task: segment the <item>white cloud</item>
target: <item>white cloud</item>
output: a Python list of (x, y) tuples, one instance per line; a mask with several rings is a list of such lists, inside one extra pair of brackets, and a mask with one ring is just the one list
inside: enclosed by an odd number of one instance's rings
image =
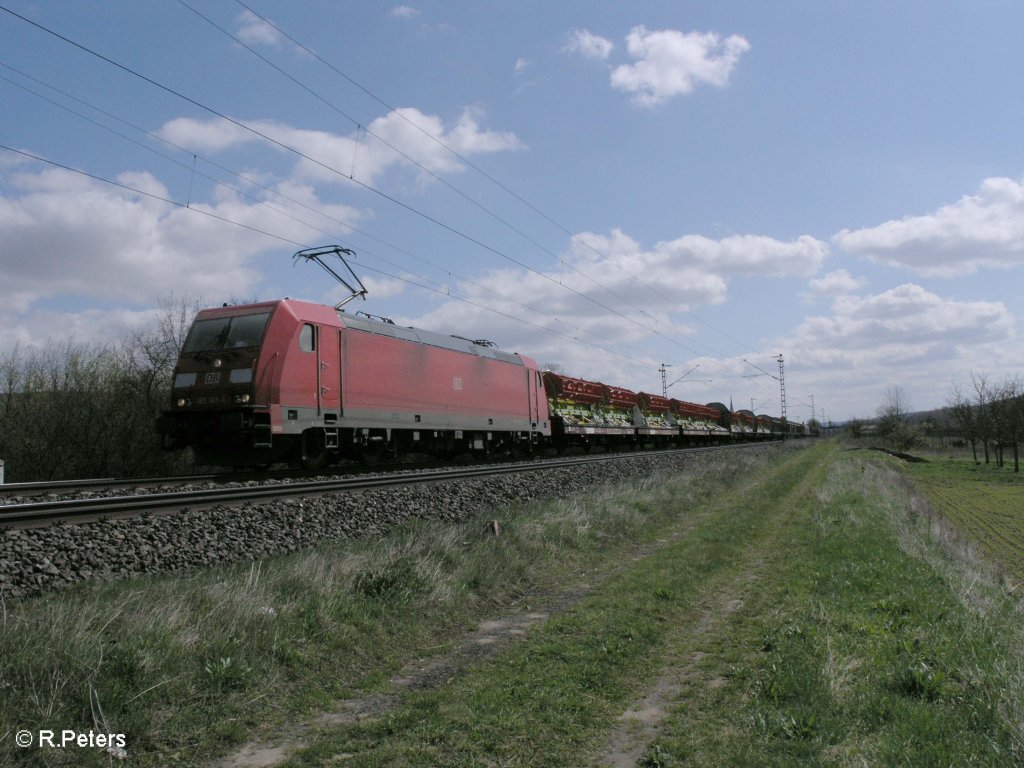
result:
[(852, 276), (846, 269), (840, 269), (829, 273), (820, 278), (810, 279), (809, 284), (809, 293), (812, 298), (819, 297), (836, 297), (852, 293), (867, 285), (865, 279)]
[[(368, 298), (379, 300), (389, 299), (403, 294), (410, 284), (400, 279), (383, 276), (362, 276), (361, 279), (367, 291)], [(342, 292), (339, 298), (334, 301), (339, 300), (348, 294)], [(418, 282), (414, 276), (407, 276), (412, 280)]]
[[(460, 172), (465, 168), (442, 144), (463, 155), (483, 154), (521, 149), (525, 147), (513, 133), (483, 130), (479, 125), (480, 111), (466, 108), (453, 126), (447, 129), (441, 118), (423, 113), (414, 108), (401, 108), (371, 122), (368, 127), (373, 136), (354, 132), (348, 135), (298, 128), (272, 121), (249, 121), (244, 123), (257, 132), (306, 156), (296, 162), (295, 171), (299, 178), (331, 183), (343, 183), (350, 172), (362, 182), (372, 183), (389, 168), (411, 164), (387, 144), (399, 149), (429, 171), (437, 174)], [(198, 152), (220, 152), (264, 140), (254, 133), (223, 119), (202, 120), (179, 118), (165, 123), (158, 135), (176, 144)], [(270, 143), (273, 150), (285, 152), (281, 146)]]
[(104, 345), (124, 336), (126, 332), (132, 329), (146, 326), (157, 318), (159, 310), (89, 309), (77, 312), (40, 311), (11, 313), (8, 306), (0, 312), (0, 355), (8, 353), (16, 347), (27, 348), (50, 346), (55, 342), (67, 341), (76, 344), (89, 344)]
[(199, 120), (192, 118), (177, 118), (167, 122), (157, 131), (157, 135), (170, 142), (196, 152), (219, 152), (238, 145), (258, 141), (259, 137), (242, 127), (224, 119)]
[(419, 10), (407, 5), (400, 5), (391, 9), (388, 15), (395, 18), (410, 19), (418, 17), (421, 13)]
[(514, 67), (514, 70), (517, 75), (519, 75), (526, 71), (530, 67), (531, 61), (521, 57), (516, 60)]
[(893, 348), (927, 346), (935, 350), (948, 349), (957, 344), (971, 344), (1005, 338), (1013, 329), (1012, 318), (1002, 302), (973, 302), (945, 299), (909, 282), (876, 295), (838, 297), (833, 305), (835, 315), (831, 318), (809, 318), (803, 327), (811, 332), (810, 339), (824, 347), (838, 347), (856, 356), (858, 349), (875, 355), (880, 347)]
[(877, 294), (863, 296), (847, 295), (834, 299), (831, 315), (809, 316), (797, 327), (792, 338), (777, 341), (780, 349), (785, 349), (791, 372), (804, 392), (830, 393), (829, 408), (841, 418), (851, 415), (871, 416), (883, 398), (886, 385), (897, 382), (911, 394), (915, 408), (939, 407), (946, 402), (952, 382), (971, 369), (1014, 373), (1024, 360), (1020, 352), (1009, 353), (1018, 348), (1014, 319), (1003, 302), (963, 301), (938, 295), (910, 282)]
[[(470, 328), (474, 337), (490, 338), (504, 347), (524, 351), (539, 360), (559, 363), (574, 375), (604, 377), (627, 386), (654, 386), (640, 383), (655, 370), (659, 362), (642, 351), (669, 339), (679, 355), (691, 355), (690, 341), (697, 333), (687, 312), (698, 306), (722, 304), (726, 299), (730, 277), (741, 275), (778, 276), (803, 275), (817, 268), (828, 246), (806, 236), (786, 243), (762, 236), (737, 236), (718, 241), (691, 235), (646, 249), (622, 231), (614, 229), (608, 236), (585, 232), (574, 237), (559, 267), (538, 273), (511, 267), (494, 270), (469, 282), (456, 282), (450, 292), (474, 303), (448, 300), (421, 316), (401, 318), (403, 323), (456, 334)], [(509, 322), (509, 316), (541, 324), (545, 329)], [(485, 310), (480, 305), (486, 305), (501, 314)]]
[(604, 60), (608, 58), (614, 47), (614, 43), (603, 37), (592, 33), (585, 29), (576, 28), (571, 31), (567, 42), (563, 49), (564, 53), (577, 54), (590, 59)]
[[(360, 218), (357, 212), (345, 206), (325, 204), (307, 187), (292, 185), (285, 190), (296, 202), (275, 200), (273, 206), (283, 214), (225, 192), (215, 203), (193, 203), (190, 211), (60, 169), (51, 169), (36, 173), (22, 173), (9, 179), (12, 191), (0, 196), (0, 229), (5, 233), (0, 249), (0, 304), (15, 303), (27, 311), (37, 301), (56, 296), (72, 296), (101, 301), (141, 302), (169, 292), (198, 296), (249, 295), (261, 279), (252, 261), (261, 253), (295, 247), (255, 230), (264, 230), (300, 243), (323, 241), (323, 234), (296, 220), (313, 218), (300, 204), (310, 205), (332, 219), (352, 221)], [(119, 175), (118, 182), (166, 199), (172, 195), (152, 174), (135, 172)], [(335, 221), (330, 231), (345, 232)], [(232, 226), (217, 218), (236, 222), (244, 226)]]
[(864, 256), (877, 263), (905, 268), (922, 275), (947, 277), (974, 272), (981, 268), (1011, 268), (1024, 264), (1024, 181), (999, 177), (985, 179), (977, 194), (965, 196), (955, 203), (943, 206), (933, 213), (889, 221), (874, 227), (851, 231), (844, 229), (832, 238), (835, 245), (849, 253)]
[(28, 157), (17, 153), (4, 151), (0, 153), (0, 169), (5, 171), (13, 168), (25, 165), (32, 162)]
[(236, 19), (237, 28), (236, 35), (243, 42), (249, 45), (266, 45), (274, 47), (279, 47), (284, 43), (285, 39), (281, 33), (273, 26), (248, 10), (244, 10)]
[(818, 270), (829, 250), (826, 244), (808, 235), (787, 242), (764, 236), (750, 235), (738, 235), (716, 240), (697, 235), (687, 235), (672, 241), (658, 243), (654, 249), (654, 255), (674, 264), (703, 269), (725, 276), (734, 275), (788, 277), (808, 277)]
[(626, 39), (628, 52), (637, 61), (633, 64), (616, 67), (611, 74), (611, 87), (633, 95), (634, 102), (640, 106), (654, 107), (677, 95), (690, 93), (698, 86), (704, 84), (720, 87), (727, 86), (741, 55), (750, 49), (750, 43), (742, 36), (732, 35), (723, 40), (717, 33), (683, 32), (671, 29), (650, 31), (641, 25), (632, 29)]

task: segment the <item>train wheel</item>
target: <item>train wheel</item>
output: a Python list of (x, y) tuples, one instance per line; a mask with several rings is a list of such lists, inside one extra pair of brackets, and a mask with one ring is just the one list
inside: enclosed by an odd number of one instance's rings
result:
[(371, 439), (358, 446), (358, 460), (365, 466), (375, 466), (381, 463), (385, 459), (388, 454), (390, 446), (386, 440), (382, 439)]
[(320, 469), (330, 463), (330, 452), (326, 446), (323, 431), (318, 429), (309, 429), (302, 434), (302, 449), (300, 462), (305, 469)]

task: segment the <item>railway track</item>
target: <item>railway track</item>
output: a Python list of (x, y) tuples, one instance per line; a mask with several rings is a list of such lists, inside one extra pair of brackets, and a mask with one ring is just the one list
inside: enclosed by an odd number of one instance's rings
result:
[[(312, 480), (284, 481), (273, 484), (263, 484), (84, 498), (29, 501), (0, 505), (0, 527), (26, 527), (60, 521), (81, 522), (108, 517), (126, 517), (146, 513), (163, 514), (186, 508), (366, 490), (378, 488), (451, 481), (581, 466), (594, 463), (638, 458), (645, 455), (666, 456), (677, 454), (741, 449), (746, 446), (715, 446), (640, 453), (617, 453), (506, 464), (398, 472)], [(139, 482), (97, 480), (64, 484), (21, 484), (38, 486), (34, 491), (51, 493), (60, 488), (90, 488), (133, 487), (143, 483), (196, 482), (224, 481), (223, 474), (172, 478), (154, 478)]]
[[(71, 480), (23, 482), (0, 484), (0, 499), (59, 494), (72, 494), (80, 492), (101, 492), (119, 489), (136, 489), (184, 484), (241, 482), (277, 480), (286, 480), (298, 477), (323, 476), (323, 471), (291, 469), (259, 471), (235, 471), (186, 475), (159, 476), (138, 478), (95, 478)], [(350, 469), (342, 467), (331, 467), (332, 473), (367, 471), (354, 465)]]

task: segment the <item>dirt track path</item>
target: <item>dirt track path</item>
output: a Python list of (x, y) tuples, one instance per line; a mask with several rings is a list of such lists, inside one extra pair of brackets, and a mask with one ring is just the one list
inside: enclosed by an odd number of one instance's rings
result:
[[(285, 762), (294, 753), (315, 743), (319, 736), (337, 728), (375, 721), (402, 707), (409, 696), (418, 691), (438, 688), (528, 638), (532, 629), (569, 610), (617, 576), (642, 567), (647, 559), (685, 539), (723, 510), (711, 505), (683, 519), (659, 540), (636, 546), (629, 555), (555, 594), (532, 596), (529, 609), (493, 617), (480, 623), (476, 629), (458, 638), (447, 652), (414, 661), (392, 678), (384, 692), (338, 702), (330, 711), (264, 741), (253, 742), (215, 764), (219, 768), (269, 768)], [(591, 761), (599, 766), (637, 766), (657, 734), (659, 725), (681, 695), (694, 688), (709, 642), (723, 623), (744, 608), (762, 576), (768, 551), (775, 552), (779, 549), (779, 525), (774, 517), (771, 524), (752, 530), (741, 548), (742, 554), (730, 567), (694, 587), (697, 596), (688, 610), (688, 618), (670, 631), (655, 679), (642, 696), (627, 707), (607, 736), (605, 748)], [(758, 493), (756, 487), (737, 484), (738, 497)], [(803, 482), (791, 492), (802, 493)], [(714, 677), (702, 684), (715, 685)], [(353, 756), (337, 755), (343, 760)]]
[(654, 682), (645, 693), (622, 713), (617, 724), (609, 733), (605, 749), (595, 760), (596, 765), (617, 768), (637, 767), (656, 743), (659, 730), (673, 707), (684, 697), (700, 696), (703, 690), (720, 686), (724, 681), (718, 672), (708, 672), (707, 668), (715, 669), (718, 665), (708, 658), (717, 637), (735, 614), (744, 610), (758, 612), (770, 609), (765, 605), (771, 595), (764, 585), (772, 583), (771, 570), (775, 561), (786, 556), (786, 526), (792, 523), (785, 511), (798, 506), (797, 500), (814, 491), (815, 476), (809, 474), (787, 494), (788, 502), (779, 505), (775, 515), (751, 541), (728, 577), (713, 579), (703, 586), (700, 611), (696, 619), (679, 625), (667, 640), (661, 668)]
[(271, 768), (285, 762), (292, 753), (309, 746), (317, 733), (331, 727), (379, 718), (400, 706), (405, 696), (412, 691), (440, 686), (457, 675), (527, 637), (529, 629), (570, 608), (598, 588), (609, 579), (638, 564), (665, 546), (686, 536), (710, 515), (706, 511), (681, 521), (666, 537), (636, 546), (629, 556), (602, 571), (588, 573), (586, 579), (553, 594), (534, 596), (530, 601), (530, 609), (496, 616), (483, 620), (476, 629), (460, 638), (449, 652), (417, 660), (389, 680), (389, 691), (368, 696), (339, 701), (332, 710), (309, 722), (290, 725), (288, 732), (248, 743), (229, 756), (215, 762), (213, 768)]

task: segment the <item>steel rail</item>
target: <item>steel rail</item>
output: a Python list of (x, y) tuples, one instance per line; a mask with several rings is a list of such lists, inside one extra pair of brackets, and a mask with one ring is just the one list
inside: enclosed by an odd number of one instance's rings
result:
[[(339, 464), (317, 470), (296, 467), (262, 470), (237, 469), (219, 472), (189, 475), (170, 475), (166, 476), (91, 478), (50, 481), (30, 481), (0, 484), (0, 497), (29, 496), (59, 492), (72, 493), (79, 490), (140, 488), (163, 485), (176, 485), (197, 483), (262, 482), (272, 480), (288, 480), (299, 477), (365, 473), (369, 471), (380, 471), (386, 467), (373, 468), (353, 464), (349, 466)], [(403, 467), (400, 469), (409, 469), (414, 467)]]
[(130, 478), (94, 478), (48, 481), (31, 481), (0, 484), (0, 495), (6, 496), (76, 490), (81, 489), (121, 487), (152, 485), (163, 483), (216, 481), (223, 476), (216, 474), (206, 474), (202, 475)]
[[(37, 501), (0, 506), (0, 527), (14, 523), (21, 525), (48, 521), (69, 520), (84, 516), (101, 517), (202, 506), (337, 492), (369, 490), (383, 487), (471, 479), (490, 476), (566, 468), (604, 461), (619, 461), (633, 458), (667, 456), (686, 453), (729, 450), (745, 446), (715, 446), (640, 453), (623, 453), (552, 460), (427, 471), (392, 473), (386, 475), (354, 477), (254, 486), (194, 490), (96, 498)], [(761, 445), (766, 443), (752, 443), (748, 446)]]

